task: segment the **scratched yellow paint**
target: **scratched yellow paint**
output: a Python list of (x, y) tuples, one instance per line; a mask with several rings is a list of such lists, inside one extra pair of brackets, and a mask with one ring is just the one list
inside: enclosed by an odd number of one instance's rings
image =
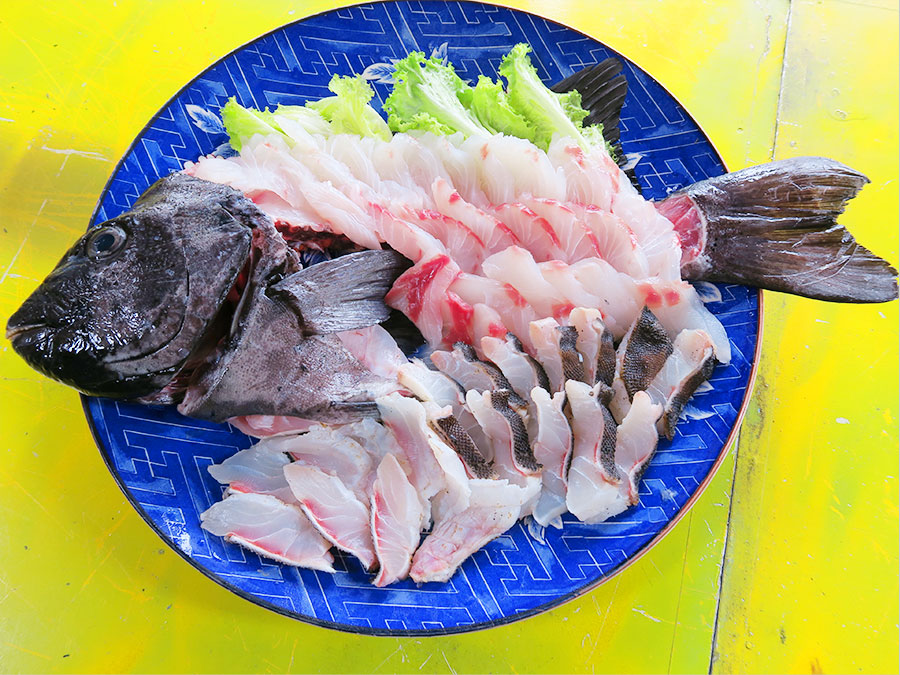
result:
[[(206, 579), (166, 548), (127, 504), (95, 451), (74, 393), (31, 372), (0, 340), (0, 672), (707, 672), (719, 608), (718, 669), (750, 667), (737, 625), (772, 621), (766, 574), (734, 572), (739, 545), (730, 546), (726, 601), (718, 608), (719, 582), (734, 469), (732, 453), (693, 510), (652, 551), (599, 589), (543, 616), (475, 634), (426, 639), (365, 638), (307, 626), (253, 606)], [(148, 119), (187, 80), (229, 50), (276, 26), (339, 5), (334, 2), (123, 1), (55, 3), (6, 2), (0, 21), (0, 320), (4, 321), (82, 230), (112, 167)], [(732, 168), (768, 159), (772, 148), (788, 16), (787, 1), (664, 3), (643, 0), (624, 4), (509, 2), (584, 30), (631, 58), (671, 89), (709, 133)], [(857, 391), (851, 405), (825, 415), (805, 410), (818, 445), (829, 449), (829, 474), (818, 459), (802, 466), (808, 484), (829, 475), (839, 502), (828, 502), (855, 526), (833, 545), (823, 520), (816, 564), (826, 579), (838, 580), (845, 541), (859, 544), (851, 569), (864, 572), (896, 559), (896, 545), (876, 530), (896, 528), (896, 484), (880, 483), (865, 459), (896, 440), (896, 411), (883, 404), (874, 423), (861, 392), (840, 377), (841, 387), (824, 387), (819, 373), (810, 392), (803, 385), (827, 358), (831, 371), (850, 363), (856, 373), (866, 372), (880, 353), (880, 366), (896, 373), (896, 353), (865, 310), (807, 308), (770, 296), (776, 317), (769, 322), (766, 379), (755, 404), (771, 412), (784, 399), (831, 401), (829, 390)], [(848, 590), (820, 597), (806, 584), (791, 586), (778, 603), (793, 606), (786, 650), (810, 648), (820, 631), (847, 645), (862, 639), (862, 627), (839, 632)], [(773, 457), (792, 456), (776, 439), (791, 435), (795, 416), (754, 416), (744, 446), (765, 435)], [(827, 329), (814, 318), (847, 317), (855, 331), (818, 338), (807, 353), (783, 352), (784, 336)], [(854, 614), (882, 623), (880, 649), (896, 618), (896, 603), (869, 597), (870, 613), (858, 606)], [(863, 202), (855, 217), (868, 239), (887, 236), (876, 231), (884, 201)], [(732, 527), (732, 537), (760, 538), (759, 525), (745, 509)], [(739, 473), (739, 506), (761, 490)], [(793, 540), (797, 520), (784, 517), (777, 531), (778, 541)], [(756, 614), (744, 616), (736, 589), (756, 597)], [(873, 52), (871, 42), (858, 35), (852, 45), (860, 61)], [(785, 651), (784, 645), (759, 642), (755, 649), (771, 659)], [(870, 506), (871, 520), (853, 515), (861, 494)], [(856, 459), (850, 466), (838, 465), (839, 448), (850, 447)], [(867, 146), (857, 135), (839, 149), (851, 154)], [(794, 668), (793, 662), (769, 660), (775, 670)], [(881, 183), (896, 177), (884, 159)], [(887, 309), (884, 324), (896, 326), (896, 309)], [(792, 118), (808, 110), (799, 95)], [(803, 624), (801, 614), (815, 612), (816, 622)], [(880, 546), (874, 553), (862, 542), (866, 537)], [(782, 127), (778, 147), (796, 137), (788, 136)], [(896, 236), (886, 250), (896, 261)], [(853, 351), (862, 331), (866, 348)], [(811, 519), (805, 497), (799, 513)], [(741, 447), (741, 462), (756, 455)], [(830, 424), (840, 414), (852, 424)], [(868, 492), (854, 486), (868, 480)]]
[[(898, 304), (846, 307), (772, 295), (766, 297), (765, 344), (755, 399), (741, 436), (714, 672), (898, 672), (897, 414)], [(841, 219), (867, 246), (896, 263), (898, 241), (897, 138), (897, 3), (803, 2), (793, 3), (775, 157), (820, 153), (837, 158), (867, 174), (871, 181)]]

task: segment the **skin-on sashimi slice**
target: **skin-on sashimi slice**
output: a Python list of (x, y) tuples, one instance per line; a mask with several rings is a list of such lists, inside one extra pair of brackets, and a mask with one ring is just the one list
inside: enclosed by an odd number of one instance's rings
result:
[(530, 351), (532, 347), (529, 334), (529, 323), (540, 318), (536, 311), (514, 287), (504, 281), (497, 281), (483, 276), (461, 273), (453, 281), (449, 289), (474, 307), (480, 303), (490, 306), (501, 316), (508, 330), (521, 340), (526, 349)]
[(536, 387), (529, 394), (535, 406), (538, 432), (533, 442), (534, 458), (543, 465), (541, 495), (531, 514), (539, 524), (546, 526), (567, 511), (566, 500), (567, 485), (566, 477), (573, 447), (573, 434), (568, 420), (563, 410), (566, 398), (565, 392), (556, 392), (552, 397), (544, 388)]
[(574, 309), (569, 315), (569, 324), (577, 330), (576, 348), (583, 357), (586, 375), (586, 382), (591, 385), (601, 381), (608, 385), (612, 385), (615, 373), (616, 362), (614, 342), (611, 332), (605, 328), (599, 309), (579, 307)]
[(219, 482), (227, 484), (232, 492), (263, 494), (271, 495), (286, 503), (297, 503), (284, 477), (283, 469), (290, 461), (286, 454), (277, 450), (267, 450), (264, 444), (257, 444), (225, 459), (222, 463), (209, 466), (208, 473)]
[(635, 393), (631, 407), (617, 430), (615, 456), (616, 463), (625, 478), (627, 501), (628, 505), (635, 505), (639, 501), (637, 485), (656, 449), (659, 437), (657, 427), (657, 423), (663, 412), (662, 406), (654, 403), (645, 391)]
[(590, 228), (577, 215), (568, 205), (557, 200), (540, 197), (533, 197), (525, 200), (526, 205), (548, 221), (556, 233), (564, 253), (563, 262), (571, 263), (587, 258), (602, 258), (602, 250), (596, 237)]
[[(431, 354), (430, 359), (440, 371), (460, 384), (465, 391), (474, 390), (480, 392), (490, 390), (511, 389), (511, 385), (498, 367), (493, 364), (479, 360), (473, 347), (467, 344), (459, 342), (454, 344), (452, 351), (436, 351)], [(524, 401), (518, 399), (514, 402), (524, 405)]]
[(471, 412), (465, 406), (465, 393), (455, 381), (439, 371), (430, 369), (420, 360), (414, 359), (399, 369), (398, 382), (421, 400), (433, 402), (440, 408), (450, 406), (452, 415), (470, 437), (480, 452), (489, 461), (492, 456), (492, 447)]
[(550, 383), (546, 373), (543, 368), (537, 361), (524, 351), (521, 341), (511, 332), (502, 337), (484, 337), (481, 341), (482, 350), (487, 358), (500, 369), (515, 392), (525, 400), (529, 400), (532, 389), (536, 387), (550, 389)]
[(712, 340), (717, 360), (722, 363), (728, 363), (731, 358), (731, 345), (727, 334), (722, 324), (705, 306), (695, 288), (689, 282), (678, 280), (667, 282), (647, 282), (638, 284), (638, 288), (643, 296), (646, 306), (651, 309), (656, 317), (665, 328), (671, 338), (675, 339), (682, 330), (699, 328), (705, 330)]
[(440, 254), (430, 258), (421, 260), (399, 277), (385, 297), (385, 304), (400, 311), (414, 323), (428, 343), (433, 346), (441, 345), (443, 341), (443, 318), (441, 309), (446, 299), (448, 290), (461, 273), (458, 265), (447, 254)]
[(535, 459), (523, 418), (509, 404), (509, 390), (479, 392), (471, 390), (466, 393), (466, 401), (468, 407), (492, 443), (494, 466), (500, 477), (522, 486), (526, 485), (529, 478), (538, 477), (541, 467)]
[(468, 508), (437, 525), (425, 539), (414, 555), (409, 576), (418, 583), (447, 581), (466, 559), (493, 539), (510, 529), (516, 522), (528, 497), (528, 491), (504, 480), (476, 480), (470, 481), (472, 492), (471, 502)]
[(487, 258), (482, 265), (485, 276), (498, 282), (509, 284), (532, 306), (539, 316), (560, 319), (567, 317), (573, 306), (566, 297), (544, 279), (537, 264), (529, 251), (517, 246), (512, 246)]
[(658, 425), (660, 432), (670, 440), (674, 437), (675, 428), (685, 404), (700, 384), (709, 378), (716, 364), (713, 342), (705, 330), (683, 330), (675, 339), (672, 353), (646, 390), (652, 401), (663, 406), (664, 412)]
[(294, 463), (283, 467), (283, 474), (302, 510), (320, 533), (335, 546), (357, 557), (366, 569), (372, 569), (375, 563), (375, 551), (371, 532), (368, 500), (363, 501), (343, 484), (340, 478), (330, 475), (315, 467)]
[(531, 340), (534, 347), (537, 361), (541, 364), (548, 378), (551, 392), (563, 391), (565, 380), (563, 368), (563, 358), (560, 348), (560, 326), (554, 318), (546, 318), (530, 323), (530, 330)]
[(499, 477), (487, 458), (477, 445), (472, 437), (468, 432), (452, 414), (432, 421), (432, 427), (442, 440), (455, 451), (464, 464), (466, 475), (470, 478), (486, 479)]
[(412, 556), (419, 544), (421, 530), (427, 518), (427, 511), (416, 490), (409, 481), (405, 472), (394, 456), (388, 453), (378, 466), (371, 499), (371, 529), (376, 555), (380, 568), (373, 583), (380, 588), (407, 577), (412, 560)]
[(329, 572), (333, 572), (333, 557), (329, 551), (331, 544), (321, 536), (298, 506), (287, 504), (272, 496), (247, 493), (236, 493), (213, 505), (200, 516), (202, 528), (231, 542), (236, 543), (263, 556), (290, 565)]
[(574, 440), (572, 461), (568, 471), (567, 509), (580, 520), (587, 523), (601, 522), (625, 510), (629, 506), (623, 487), (623, 477), (616, 463), (617, 429), (611, 414), (597, 398), (599, 384), (592, 388), (584, 383), (569, 380), (565, 388), (570, 412), (572, 433)]

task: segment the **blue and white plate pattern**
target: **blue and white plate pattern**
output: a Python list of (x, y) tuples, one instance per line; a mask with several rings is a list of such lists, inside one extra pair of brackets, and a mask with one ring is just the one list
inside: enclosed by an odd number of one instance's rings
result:
[[(252, 440), (231, 427), (187, 419), (171, 408), (144, 406), (86, 397), (86, 413), (107, 464), (130, 501), (161, 537), (206, 575), (247, 599), (284, 614), (318, 625), (363, 633), (421, 635), (466, 631), (516, 620), (560, 604), (599, 584), (650, 546), (688, 506), (722, 458), (740, 416), (751, 379), (757, 343), (759, 311), (757, 291), (742, 286), (703, 284), (700, 290), (708, 306), (726, 326), (734, 354), (731, 364), (717, 368), (708, 386), (695, 396), (673, 442), (662, 441), (640, 485), (640, 504), (608, 522), (589, 526), (565, 517), (564, 528), (539, 531), (523, 521), (470, 558), (448, 582), (418, 586), (408, 580), (383, 589), (374, 588), (357, 560), (338, 555), (335, 574), (291, 568), (267, 560), (200, 529), (199, 514), (221, 498), (223, 489), (207, 472), (207, 467), (250, 445)], [(229, 149), (216, 112), (233, 95), (242, 105), (263, 108), (329, 96), (327, 85), (333, 74), (365, 73), (376, 90), (376, 107), (390, 91), (390, 63), (413, 50), (446, 55), (464, 78), (474, 81), (481, 72), (494, 77), (501, 58), (515, 43), (529, 42), (540, 76), (549, 84), (613, 55), (622, 60), (630, 88), (621, 119), (624, 152), (641, 155), (636, 170), (646, 196), (653, 198), (726, 170), (715, 149), (684, 109), (650, 76), (597, 41), (565, 26), (520, 11), (472, 2), (399, 1), (354, 6), (321, 14), (283, 27), (236, 50), (193, 79), (150, 122), (115, 169), (91, 221), (95, 224), (125, 212), (151, 183), (204, 154)]]

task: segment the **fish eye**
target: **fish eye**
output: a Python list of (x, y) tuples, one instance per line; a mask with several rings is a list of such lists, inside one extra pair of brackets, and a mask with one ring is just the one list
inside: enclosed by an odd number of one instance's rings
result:
[(86, 252), (88, 256), (95, 259), (107, 257), (121, 249), (127, 238), (127, 234), (122, 228), (115, 226), (102, 226), (92, 233), (88, 239), (86, 246)]

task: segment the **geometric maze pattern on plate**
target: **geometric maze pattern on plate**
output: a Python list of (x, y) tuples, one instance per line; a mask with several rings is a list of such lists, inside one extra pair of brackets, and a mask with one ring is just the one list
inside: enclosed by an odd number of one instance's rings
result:
[[(200, 529), (198, 515), (221, 497), (222, 488), (206, 470), (252, 442), (233, 428), (185, 418), (171, 408), (142, 406), (101, 399), (86, 399), (86, 411), (103, 455), (129, 499), (158, 533), (205, 574), (250, 600), (299, 619), (346, 630), (384, 634), (417, 634), (455, 632), (511, 621), (554, 606), (593, 587), (648, 546), (688, 504), (726, 449), (723, 445), (737, 421), (751, 373), (758, 336), (757, 291), (740, 286), (705, 284), (701, 294), (725, 326), (735, 353), (729, 366), (719, 366), (705, 389), (695, 395), (672, 443), (663, 439), (640, 485), (640, 504), (608, 522), (588, 527), (566, 516), (563, 530), (530, 528), (524, 521), (468, 559), (448, 583), (417, 586), (408, 580), (383, 589), (374, 588), (356, 559), (337, 555), (336, 574), (296, 569), (266, 560)], [(615, 53), (598, 42), (562, 25), (512, 9), (467, 2), (395, 2), (355, 6), (326, 13), (280, 28), (231, 53), (192, 80), (150, 121), (116, 168), (92, 220), (95, 224), (126, 211), (153, 181), (210, 152), (227, 140), (213, 116), (231, 95), (245, 106), (265, 107), (328, 96), (327, 84), (333, 74), (361, 73), (414, 50), (445, 53), (464, 78), (474, 81), (480, 73), (495, 75), (502, 56), (517, 42), (529, 42), (540, 76), (549, 84)], [(623, 150), (642, 155), (636, 170), (646, 196), (654, 198), (724, 170), (716, 151), (688, 114), (652, 77), (621, 57), (630, 88), (622, 114)], [(389, 91), (389, 85), (373, 80), (378, 106)]]

